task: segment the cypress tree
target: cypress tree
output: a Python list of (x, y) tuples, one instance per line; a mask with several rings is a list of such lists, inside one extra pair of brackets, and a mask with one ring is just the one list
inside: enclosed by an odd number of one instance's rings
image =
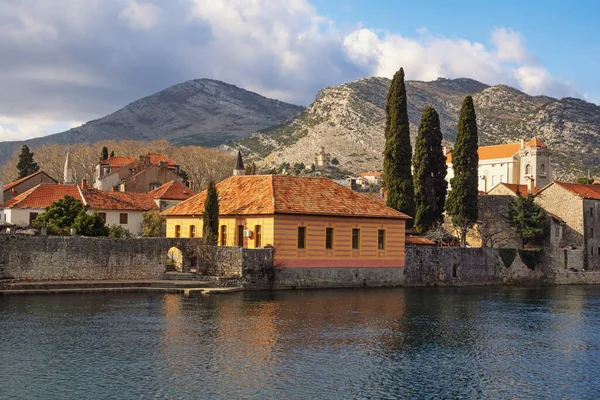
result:
[[(402, 68), (394, 76), (387, 96), (385, 137), (383, 185), (387, 192), (387, 205), (410, 216), (414, 216), (415, 207), (414, 202), (414, 189), (411, 171), (412, 151), (410, 140), (410, 135), (408, 115), (406, 89), (404, 81), (404, 72)], [(412, 220), (407, 220), (407, 227), (412, 227)]]
[(214, 181), (211, 180), (208, 186), (203, 215), (203, 236), (209, 244), (217, 245), (218, 230), (219, 224), (218, 218), (219, 214), (218, 195)]
[(115, 157), (114, 149), (112, 152), (111, 150), (110, 157), (111, 158)]
[(457, 129), (456, 143), (452, 153), (452, 160), (454, 175), (450, 182), (451, 189), (446, 202), (446, 208), (454, 226), (458, 229), (462, 246), (466, 246), (466, 236), (468, 231), (476, 222), (478, 218), (478, 164), (479, 160), (478, 153), (478, 135), (475, 111), (472, 96), (466, 96), (462, 104)]
[(109, 158), (108, 148), (105, 146), (103, 146), (101, 156), (101, 160), (105, 160)]
[(36, 172), (39, 171), (39, 166), (35, 161), (33, 157), (34, 153), (30, 151), (29, 147), (27, 145), (23, 145), (19, 156), (19, 160), (17, 164), (18, 174), (18, 179), (23, 178)]
[(438, 223), (443, 222), (443, 215), (447, 190), (447, 183), (445, 179), (447, 173), (446, 158), (443, 153), (442, 146), (443, 136), (441, 130), (439, 116), (435, 109), (431, 106), (426, 106), (423, 111), (416, 140), (413, 162), (414, 171), (415, 215), (414, 223), (419, 233), (425, 233)]

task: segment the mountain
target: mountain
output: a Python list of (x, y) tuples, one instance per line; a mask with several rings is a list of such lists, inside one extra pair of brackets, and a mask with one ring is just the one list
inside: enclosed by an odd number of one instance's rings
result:
[[(452, 145), (456, 134), (456, 125), (461, 102), (466, 95), (473, 95), (478, 119), (480, 145), (514, 142), (536, 136), (545, 141), (553, 152), (555, 175), (559, 178), (573, 178), (587, 173), (588, 169), (594, 174), (600, 174), (600, 107), (582, 100), (566, 98), (560, 100), (544, 96), (531, 96), (505, 85), (491, 86), (469, 79), (448, 79), (440, 78), (432, 82), (406, 81), (412, 139), (416, 136), (421, 111), (425, 105), (432, 104), (440, 115), (442, 131), (446, 142)], [(340, 167), (356, 173), (367, 170), (381, 170), (384, 141), (385, 109), (386, 97), (390, 83), (390, 79), (373, 77), (324, 89), (318, 93), (314, 102), (300, 114), (281, 125), (258, 132), (249, 137), (235, 142), (234, 146), (241, 149), (263, 167), (279, 165), (283, 162), (311, 164), (315, 153), (322, 147), (340, 162)]]
[(302, 111), (303, 107), (267, 98), (260, 95), (223, 82), (206, 79), (198, 79), (175, 85), (152, 95), (140, 99), (109, 115), (61, 133), (22, 142), (0, 142), (0, 164), (8, 160), (17, 147), (24, 144), (35, 147), (40, 145), (53, 143), (62, 144), (108, 140), (142, 140), (147, 141), (165, 139), (178, 144), (195, 144), (207, 146), (215, 146), (234, 139), (247, 136), (254, 132), (283, 122)]

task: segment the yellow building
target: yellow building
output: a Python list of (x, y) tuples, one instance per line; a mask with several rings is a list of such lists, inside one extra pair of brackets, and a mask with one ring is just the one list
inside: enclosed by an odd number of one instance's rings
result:
[[(275, 249), (275, 265), (287, 267), (403, 267), (405, 250), (405, 221), (408, 216), (386, 206), (383, 202), (363, 196), (326, 178), (309, 178), (273, 175), (231, 176), (216, 185), (219, 199), (219, 235), (218, 244), (222, 246), (241, 246), (249, 248), (271, 247)], [(167, 237), (202, 237), (202, 217), (207, 191), (203, 192), (163, 212), (167, 219)]]

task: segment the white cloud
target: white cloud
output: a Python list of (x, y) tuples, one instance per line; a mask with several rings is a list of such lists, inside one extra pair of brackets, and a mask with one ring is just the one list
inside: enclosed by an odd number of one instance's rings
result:
[(125, 8), (120, 12), (120, 17), (126, 21), (133, 30), (148, 30), (154, 28), (159, 22), (161, 14), (161, 9), (157, 6), (151, 3), (141, 3), (135, 0), (130, 0)]

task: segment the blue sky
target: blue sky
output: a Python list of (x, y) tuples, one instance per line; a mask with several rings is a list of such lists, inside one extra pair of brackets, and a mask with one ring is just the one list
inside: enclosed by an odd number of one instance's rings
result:
[(557, 97), (573, 96), (600, 103), (600, 27), (600, 1), (454, 1), (448, 1), (325, 0), (0, 0), (0, 141), (23, 139), (55, 133), (108, 114), (135, 100), (189, 79), (206, 78), (218, 79), (284, 101), (308, 106), (319, 89), (370, 76), (391, 76), (399, 67), (404, 66), (408, 79), (433, 80), (441, 76), (448, 78), (469, 77), (491, 85), (507, 84), (533, 95), (542, 94)]

